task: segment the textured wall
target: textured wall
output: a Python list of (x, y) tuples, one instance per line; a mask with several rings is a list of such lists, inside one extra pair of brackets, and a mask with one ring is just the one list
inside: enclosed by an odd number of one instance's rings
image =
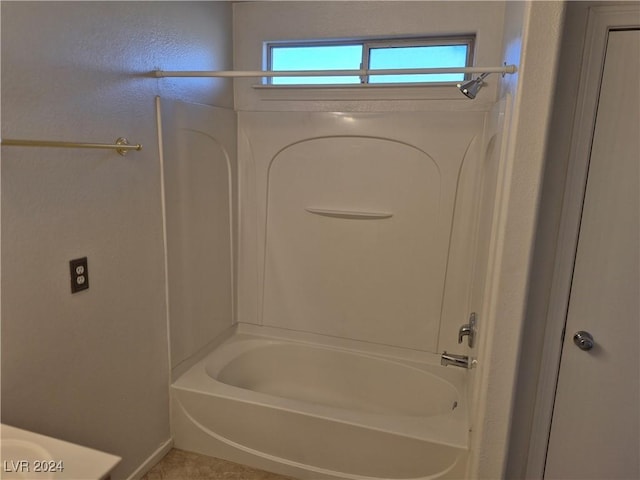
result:
[(485, 304), (475, 388), (478, 419), (472, 427), (471, 441), (470, 478), (504, 478), (516, 378), (516, 369), (526, 305), (537, 213), (545, 156), (547, 129), (556, 77), (556, 71), (564, 5), (558, 2), (507, 2), (505, 28), (505, 61), (519, 65), (519, 74), (507, 76), (503, 85), (503, 94), (513, 98), (513, 107), (506, 112), (507, 141), (498, 178), (490, 260), (487, 281), (487, 294)]
[[(2, 2), (2, 137), (110, 142), (123, 135), (145, 147), (123, 158), (111, 151), (2, 147), (2, 421), (11, 424), (120, 455), (123, 459), (113, 478), (126, 478), (169, 437), (167, 384), (169, 377), (160, 177), (154, 99), (156, 95), (225, 106), (232, 106), (231, 85), (225, 80), (152, 79), (143, 74), (156, 68), (231, 68), (231, 5), (213, 2)], [(91, 289), (70, 295), (68, 260), (87, 255)]]
[(560, 71), (554, 97), (554, 108), (549, 131), (549, 143), (547, 147), (544, 180), (541, 193), (540, 208), (527, 309), (526, 321), (523, 327), (523, 338), (527, 339), (521, 343), (517, 390), (514, 406), (513, 426), (511, 431), (509, 455), (506, 472), (509, 478), (525, 478), (529, 449), (529, 439), (534, 421), (533, 414), (543, 351), (546, 320), (556, 258), (555, 250), (558, 235), (571, 137), (570, 133), (576, 103), (582, 54), (584, 30), (586, 26), (587, 9), (592, 2), (568, 2), (567, 7), (567, 19), (563, 27), (563, 39), (560, 60)]

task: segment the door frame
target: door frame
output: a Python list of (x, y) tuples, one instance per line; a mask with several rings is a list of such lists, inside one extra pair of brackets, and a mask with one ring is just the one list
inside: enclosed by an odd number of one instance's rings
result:
[(565, 328), (581, 220), (582, 208), (586, 187), (590, 155), (609, 31), (619, 29), (640, 27), (640, 5), (636, 4), (589, 7), (576, 107), (571, 135), (570, 149), (558, 237), (555, 253), (555, 264), (551, 284), (544, 339), (527, 461), (526, 478), (543, 478), (561, 357), (563, 332)]

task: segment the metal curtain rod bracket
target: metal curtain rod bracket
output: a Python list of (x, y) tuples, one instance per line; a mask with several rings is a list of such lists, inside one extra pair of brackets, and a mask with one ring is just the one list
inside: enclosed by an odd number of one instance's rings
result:
[(345, 76), (384, 75), (415, 74), (476, 73), (493, 73), (512, 74), (517, 71), (516, 65), (505, 65), (498, 67), (480, 67), (438, 68), (404, 69), (387, 69), (373, 70), (369, 69), (351, 70), (314, 70), (264, 71), (260, 70), (252, 71), (238, 71), (230, 70), (208, 71), (170, 71), (156, 70), (151, 72), (152, 76), (159, 78), (172, 77), (214, 77), (231, 78), (254, 77), (270, 77)]
[(4, 146), (16, 146), (39, 147), (73, 148), (106, 149), (115, 149), (120, 156), (125, 156), (129, 150), (134, 150), (138, 151), (142, 149), (142, 145), (138, 144), (129, 144), (128, 140), (123, 137), (119, 137), (114, 144), (88, 143), (77, 142), (57, 141), (30, 140), (20, 139), (1, 139), (0, 144)]

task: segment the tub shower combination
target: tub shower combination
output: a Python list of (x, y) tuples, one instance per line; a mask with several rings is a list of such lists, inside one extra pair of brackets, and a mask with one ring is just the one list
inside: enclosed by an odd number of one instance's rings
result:
[[(214, 129), (236, 120), (231, 111), (162, 101), (173, 134), (165, 136), (167, 158), (176, 157), (172, 178), (189, 168), (188, 158), (201, 158), (197, 168), (211, 168), (211, 152), (220, 151), (214, 179), (230, 179), (216, 191), (232, 192), (231, 179), (237, 176), (241, 193), (236, 211), (230, 192), (213, 198), (206, 205), (218, 205), (229, 232), (234, 231), (232, 219), (237, 214), (239, 239), (195, 231), (192, 243), (181, 248), (198, 267), (204, 233), (223, 251), (234, 257), (232, 244), (238, 246), (236, 267), (214, 270), (228, 285), (236, 284), (236, 309), (215, 314), (238, 319), (211, 332), (194, 328), (193, 315), (179, 309), (181, 298), (173, 302), (175, 314), (209, 340), (189, 350), (181, 347), (185, 328), (172, 329), (172, 351), (181, 353), (175, 362), (171, 389), (173, 438), (177, 447), (300, 478), (315, 479), (464, 479), (467, 466), (469, 427), (469, 384), (475, 315), (468, 316), (479, 295), (483, 271), (475, 259), (482, 256), (482, 203), (491, 205), (484, 173), (491, 170), (490, 152), (480, 152), (490, 129), (484, 112), (401, 112), (380, 114), (309, 112), (239, 112), (236, 137), (227, 142), (237, 146), (237, 168), (233, 162), (235, 152)], [(175, 290), (189, 293), (203, 286), (189, 283), (196, 272), (192, 269)], [(195, 145), (208, 155), (174, 149), (171, 145)], [(211, 118), (211, 128), (196, 125), (194, 118)], [(191, 208), (174, 213), (183, 226)], [(186, 202), (175, 196), (169, 203), (183, 206)], [(186, 234), (172, 244), (186, 245)], [(199, 278), (209, 278), (214, 272), (209, 268)], [(207, 175), (191, 171), (198, 182)], [(212, 323), (203, 308), (206, 329)]]

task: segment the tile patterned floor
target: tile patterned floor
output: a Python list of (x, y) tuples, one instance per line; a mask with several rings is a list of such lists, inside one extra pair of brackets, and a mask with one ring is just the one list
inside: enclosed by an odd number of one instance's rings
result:
[(217, 480), (221, 479), (228, 480), (294, 480), (293, 478), (259, 470), (224, 460), (176, 449), (171, 449), (168, 454), (145, 475), (141, 480)]

